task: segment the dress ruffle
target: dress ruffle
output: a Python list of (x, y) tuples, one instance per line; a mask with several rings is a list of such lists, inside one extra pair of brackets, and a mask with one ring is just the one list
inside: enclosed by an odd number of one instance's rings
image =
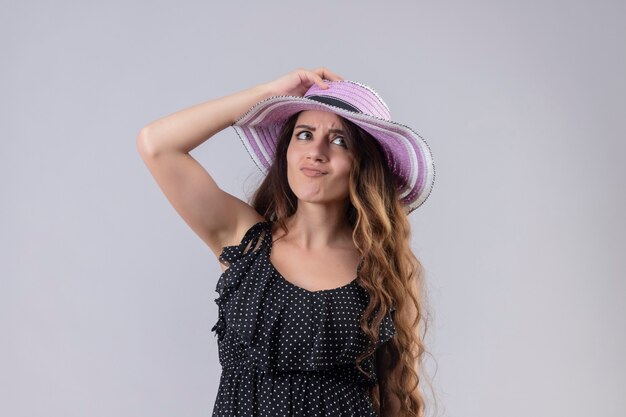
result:
[[(223, 262), (227, 262), (229, 267), (220, 277), (217, 282), (216, 291), (219, 297), (214, 300), (218, 304), (219, 315), (218, 320), (212, 329), (218, 336), (218, 340), (222, 340), (226, 329), (226, 323), (227, 309), (230, 317), (235, 313), (235, 308), (227, 308), (226, 303), (238, 290), (241, 283), (246, 281), (246, 275), (255, 262), (260, 249), (251, 249), (256, 247), (261, 235), (263, 223), (259, 222), (251, 227), (244, 236), (240, 244), (231, 246), (225, 246), (222, 251), (219, 260)], [(254, 328), (247, 330), (242, 324), (240, 319), (232, 322), (231, 326), (239, 333), (244, 340), (249, 342), (254, 332)], [(239, 308), (240, 311), (245, 312), (248, 308)], [(241, 300), (241, 294), (237, 298)], [(246, 324), (251, 320), (246, 320)]]
[[(228, 263), (229, 267), (219, 278), (216, 289), (219, 297), (215, 299), (219, 312), (218, 320), (211, 330), (216, 333), (220, 347), (223, 343), (236, 344), (239, 352), (226, 358), (219, 357), (222, 367), (244, 362), (249, 366), (265, 372), (320, 371), (336, 368), (343, 368), (362, 383), (371, 384), (378, 382), (371, 355), (359, 365), (367, 373), (367, 377), (356, 369), (355, 360), (369, 346), (369, 340), (359, 327), (360, 311), (355, 311), (349, 322), (338, 317), (338, 309), (342, 308), (342, 296), (357, 299), (364, 309), (369, 299), (368, 294), (354, 281), (349, 285), (335, 289), (311, 292), (289, 284), (278, 276), (269, 259), (271, 247), (271, 222), (259, 222), (251, 227), (238, 245), (224, 247), (219, 259)], [(396, 333), (393, 317), (395, 311), (393, 307), (380, 324), (377, 348), (392, 338)], [(289, 311), (295, 307), (288, 302), (297, 298), (299, 317), (295, 323)], [(302, 338), (294, 343), (294, 326), (299, 326), (298, 331)]]

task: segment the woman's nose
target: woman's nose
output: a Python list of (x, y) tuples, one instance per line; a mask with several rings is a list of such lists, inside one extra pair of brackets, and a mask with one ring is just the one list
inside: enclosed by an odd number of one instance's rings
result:
[(328, 151), (328, 147), (325, 139), (323, 140), (315, 140), (311, 142), (308, 151), (308, 156), (311, 158), (326, 160), (326, 156)]
[(328, 160), (325, 153), (317, 148), (313, 149), (310, 149), (308, 153), (307, 152), (307, 157), (316, 161), (320, 161), (324, 162)]

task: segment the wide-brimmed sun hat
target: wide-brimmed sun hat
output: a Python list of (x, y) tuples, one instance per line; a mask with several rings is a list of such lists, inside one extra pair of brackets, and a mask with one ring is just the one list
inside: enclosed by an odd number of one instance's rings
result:
[(273, 96), (256, 104), (232, 125), (251, 157), (262, 173), (266, 176), (273, 162), (277, 143), (281, 129), (289, 117), (303, 110), (316, 110), (332, 112), (352, 122), (367, 132), (381, 144), (391, 171), (396, 177), (400, 199), (407, 215), (423, 204), (431, 192), (435, 177), (434, 164), (431, 151), (425, 140), (409, 127), (391, 120), (389, 109), (383, 100), (371, 87), (352, 81), (335, 81), (323, 80), (329, 86), (325, 90), (314, 83), (303, 96)]

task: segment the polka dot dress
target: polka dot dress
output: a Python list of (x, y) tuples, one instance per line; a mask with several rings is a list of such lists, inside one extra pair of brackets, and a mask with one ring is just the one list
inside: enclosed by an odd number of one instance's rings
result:
[[(230, 267), (220, 276), (217, 285), (219, 319), (212, 329), (218, 339), (219, 359), (222, 371), (212, 417), (321, 417), (376, 416), (366, 388), (378, 382), (372, 356), (360, 363), (365, 375), (356, 368), (355, 361), (358, 355), (366, 351), (369, 341), (360, 328), (360, 318), (369, 301), (369, 295), (355, 280), (341, 287), (317, 291), (309, 291), (286, 280), (269, 261), (272, 244), (272, 221), (263, 221), (252, 226), (238, 245), (224, 247), (219, 259)], [(378, 347), (396, 334), (392, 311), (380, 322)]]

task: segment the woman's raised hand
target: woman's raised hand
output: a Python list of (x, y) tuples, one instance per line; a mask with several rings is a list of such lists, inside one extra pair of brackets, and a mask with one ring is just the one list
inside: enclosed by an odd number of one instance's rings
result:
[(308, 89), (315, 83), (325, 90), (328, 87), (324, 80), (339, 81), (344, 79), (327, 68), (321, 67), (313, 70), (309, 70), (301, 68), (295, 70), (273, 81), (266, 83), (273, 95), (280, 95), (303, 96)]

